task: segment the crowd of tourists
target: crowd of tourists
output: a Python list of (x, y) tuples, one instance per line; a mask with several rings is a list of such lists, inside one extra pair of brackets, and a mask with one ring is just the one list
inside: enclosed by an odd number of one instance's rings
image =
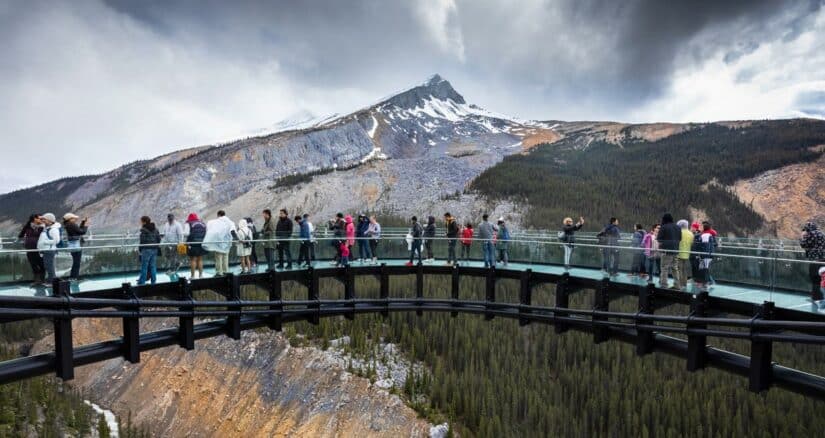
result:
[[(280, 209), (276, 218), (268, 208), (261, 212), (262, 226), (259, 231), (250, 216), (234, 222), (221, 209), (213, 219), (204, 222), (196, 213), (190, 213), (184, 222), (179, 222), (172, 213), (159, 228), (147, 215), (140, 218), (138, 250), (141, 264), (138, 284), (157, 281), (158, 259), (168, 275), (175, 274), (188, 262), (191, 278), (203, 277), (204, 256), (212, 254), (216, 276), (229, 274), (229, 254), (234, 245), (242, 274), (256, 272), (258, 265), (257, 248), (262, 247), (268, 271), (311, 266), (316, 260), (316, 229), (309, 214), (290, 216), (286, 209)], [(634, 250), (628, 276), (654, 282), (657, 275), (659, 287), (686, 290), (689, 278), (700, 291), (714, 284), (710, 269), (719, 241), (717, 232), (709, 221), (691, 223), (685, 219), (675, 221), (671, 214), (665, 214), (660, 222), (647, 227), (635, 223), (630, 245)], [(55, 259), (58, 248), (71, 253), (72, 265), (67, 278), (73, 280), (79, 279), (82, 251), (81, 244), (90, 227), (90, 221), (71, 213), (63, 215), (62, 225), (52, 213), (32, 214), (18, 236), (28, 250), (27, 256), (36, 283), (48, 285), (56, 278)], [(493, 223), (485, 213), (477, 225), (467, 222), (463, 226), (449, 213), (444, 213), (443, 225), (447, 246), (445, 262), (449, 266), (470, 259), (470, 249), (475, 242), (480, 242), (484, 268), (508, 265), (511, 233), (503, 216)], [(362, 264), (377, 264), (382, 227), (375, 216), (338, 213), (324, 225), (332, 237), (327, 241), (335, 249), (331, 265), (348, 266), (352, 261)], [(813, 298), (825, 306), (825, 236), (813, 222), (803, 225), (800, 245), (808, 258)], [(434, 244), (438, 228), (435, 216), (429, 216), (424, 224), (413, 216), (406, 237), (409, 254), (407, 265), (435, 262)], [(596, 235), (601, 250), (603, 274), (612, 277), (619, 275), (620, 238), (623, 233), (615, 216)], [(563, 260), (565, 270), (570, 270), (576, 246), (576, 234), (586, 223), (582, 216), (575, 222), (569, 217), (563, 220), (557, 237), (564, 249)], [(293, 259), (292, 248), (296, 231), (299, 249), (297, 259)]]

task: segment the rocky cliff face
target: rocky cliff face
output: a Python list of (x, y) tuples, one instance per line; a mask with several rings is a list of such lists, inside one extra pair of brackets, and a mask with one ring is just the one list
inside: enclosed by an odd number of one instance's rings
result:
[[(283, 335), (264, 330), (244, 332), (239, 342), (219, 337), (200, 341), (193, 352), (174, 347), (143, 353), (140, 364), (130, 364), (118, 359), (78, 368), (72, 384), (93, 395), (96, 403), (111, 409), (123, 419), (131, 412), (133, 422), (148, 427), (155, 436), (258, 436), (262, 437), (283, 436), (405, 436), (418, 437), (429, 436), (432, 425), (421, 419), (399, 397), (388, 392), (387, 386), (346, 372), (344, 361), (339, 356), (313, 348), (292, 348)], [(117, 322), (77, 320), (75, 324), (75, 343), (79, 345), (120, 336)], [(161, 320), (142, 324), (141, 331), (156, 330), (165, 326)], [(45, 339), (36, 346), (36, 351), (51, 349), (51, 339)]]
[[(811, 220), (821, 224), (825, 223), (825, 161), (825, 154), (813, 162), (796, 164), (769, 171), (750, 179), (739, 181), (732, 187), (740, 200), (766, 218), (765, 233), (769, 235), (775, 234), (779, 237), (791, 239), (799, 238), (801, 231), (798, 224)], [(824, 144), (819, 150), (825, 149)]]
[[(470, 214), (490, 207), (471, 196), (458, 196), (474, 177), (509, 154), (520, 152), (524, 137), (539, 135), (550, 139), (560, 137), (544, 125), (510, 120), (466, 103), (447, 81), (436, 75), (427, 82), (353, 114), (328, 120), (305, 128), (278, 132), (219, 145), (196, 148), (125, 166), (100, 176), (86, 177), (66, 196), (43, 207), (62, 215), (64, 209), (90, 216), (95, 231), (131, 229), (143, 213), (158, 218), (171, 211), (181, 216), (193, 211), (209, 218), (219, 209), (225, 209), (230, 217), (259, 216), (262, 209), (285, 207), (328, 217), (339, 211), (369, 210), (401, 215), (433, 213), (431, 204), (449, 196), (450, 200), (439, 202), (438, 210), (447, 209)], [(55, 188), (51, 183), (19, 193), (0, 196), (0, 225), (10, 229), (28, 213), (10, 200), (41, 197)], [(328, 171), (308, 185), (275, 188), (279, 177)]]

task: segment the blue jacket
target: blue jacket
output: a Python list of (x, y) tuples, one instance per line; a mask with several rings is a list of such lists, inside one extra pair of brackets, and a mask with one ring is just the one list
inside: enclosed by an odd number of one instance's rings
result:
[(299, 238), (303, 240), (310, 240), (311, 238), (310, 230), (308, 221), (304, 220), (303, 219), (300, 223), (299, 232)]
[(511, 237), (509, 231), (509, 229), (505, 226), (507, 225), (502, 225), (499, 227), (498, 240), (503, 241), (509, 241)]
[(356, 232), (356, 237), (359, 238), (367, 237), (366, 233), (368, 229), (369, 225), (369, 221), (365, 220), (360, 220), (357, 225)]

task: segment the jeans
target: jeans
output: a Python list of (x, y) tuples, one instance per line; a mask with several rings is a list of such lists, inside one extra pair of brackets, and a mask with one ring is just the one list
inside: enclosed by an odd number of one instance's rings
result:
[(633, 258), (633, 263), (631, 269), (631, 274), (641, 274), (647, 272), (646, 267), (646, 257), (643, 251), (639, 250), (639, 251), (635, 252)]
[(362, 239), (358, 240), (359, 258), (365, 260), (373, 258), (370, 251), (369, 243), (367, 240)]
[(266, 258), (268, 270), (272, 270), (274, 267), (275, 252), (274, 248), (264, 248), (265, 258)]
[(282, 242), (278, 242), (277, 246), (278, 252), (278, 266), (281, 267), (283, 266), (284, 254), (286, 254), (286, 257), (288, 266), (292, 266), (292, 257), (291, 252), (290, 245), (288, 241), (284, 241)]
[(300, 245), (298, 258), (297, 263), (300, 265), (303, 261), (307, 265), (311, 265), (311, 258), (310, 260), (309, 250), (311, 246), (311, 241), (302, 241)]
[(410, 252), (410, 257), (409, 262), (412, 263), (414, 259), (416, 253), (417, 253), (419, 261), (419, 263), (422, 263), (422, 256), (421, 245), (422, 243), (420, 239), (417, 239), (413, 240)]
[(485, 267), (495, 267), (495, 257), (494, 253), (495, 249), (492, 241), (484, 241), (482, 244), (483, 249), (484, 263)]
[(140, 276), (138, 280), (138, 285), (142, 285), (146, 283), (147, 278), (151, 280), (151, 284), (155, 284), (157, 271), (156, 266), (157, 250), (153, 248), (144, 248), (140, 250), (141, 266)]
[(55, 267), (55, 261), (56, 251), (52, 250), (42, 252), (42, 258), (46, 277), (46, 281), (50, 282), (56, 278)]
[(659, 281), (660, 287), (664, 288), (668, 287), (668, 275), (672, 272), (676, 285), (678, 285), (680, 278), (679, 267), (676, 263), (676, 254), (670, 253), (664, 253), (661, 257), (661, 273)]
[(609, 248), (602, 248), (603, 262), (603, 270), (607, 271), (612, 275), (617, 274), (619, 269), (619, 252), (617, 249)]
[(369, 241), (370, 251), (373, 258), (377, 259), (377, 248), (379, 241), (378, 239), (370, 239)]
[(311, 261), (315, 261), (316, 260), (316, 256), (315, 251), (316, 242), (312, 241), (309, 241), (309, 247), (308, 247), (310, 259)]
[(229, 254), (227, 253), (215, 252), (215, 269), (216, 275), (224, 275), (228, 273), (228, 262)]
[(340, 266), (341, 266), (345, 267), (349, 265), (349, 256), (341, 256), (340, 259)]
[(571, 245), (567, 244), (563, 246), (564, 250), (564, 263), (565, 267), (569, 267), (574, 249), (574, 245)]
[(45, 277), (45, 270), (43, 258), (41, 254), (35, 251), (31, 251), (26, 253), (29, 264), (30, 264), (33, 276), (33, 280), (36, 282), (42, 282)]
[(506, 265), (509, 260), (509, 247), (508, 242), (500, 241), (498, 245), (499, 257), (499, 261)]
[(462, 244), (461, 257), (464, 261), (469, 261), (470, 257), (470, 253), (471, 245), (468, 245)]
[(660, 272), (661, 268), (661, 258), (648, 257), (646, 260), (646, 264), (647, 272), (649, 276), (649, 282), (653, 283), (653, 278), (656, 274)]
[(433, 259), (434, 257), (433, 251), (432, 247), (433, 243), (432, 239), (426, 239), (424, 242), (424, 247), (427, 254), (427, 259)]
[(451, 239), (448, 239), (448, 251), (447, 262), (453, 262), (453, 263), (457, 262), (456, 253), (456, 249), (457, 239), (453, 238), (449, 238)]

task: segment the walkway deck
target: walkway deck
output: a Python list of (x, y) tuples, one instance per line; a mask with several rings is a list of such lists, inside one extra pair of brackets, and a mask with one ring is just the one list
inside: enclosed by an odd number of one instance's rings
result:
[[(750, 285), (736, 284), (717, 284), (710, 289), (709, 294), (714, 297), (725, 298), (749, 303), (760, 304), (766, 301), (773, 301), (777, 307), (802, 311), (819, 312), (807, 296), (797, 292), (775, 291)], [(95, 276), (78, 282), (72, 282), (71, 293), (77, 293), (116, 288), (127, 282), (136, 284), (138, 273), (132, 272), (125, 275), (121, 273)], [(0, 285), (0, 295), (27, 296), (45, 296), (51, 294), (51, 289), (43, 287), (32, 287), (28, 284)], [(497, 270), (507, 270), (522, 271), (528, 269), (541, 273), (564, 274), (563, 267), (558, 265), (534, 264), (514, 262), (505, 267), (498, 264)], [(603, 273), (597, 269), (573, 267), (570, 271), (570, 276), (591, 279), (603, 279)], [(644, 285), (646, 280), (630, 277), (626, 273), (622, 273), (612, 280), (619, 283)], [(177, 281), (179, 276), (158, 273), (157, 277), (158, 283)], [(397, 259), (380, 261), (390, 266), (402, 266), (406, 261)], [(327, 261), (315, 262), (315, 269), (334, 269)], [(482, 267), (482, 261), (461, 262), (461, 266)], [(189, 275), (188, 268), (178, 272), (182, 278)], [(685, 293), (693, 293), (697, 292), (690, 283)], [(209, 277), (213, 275), (213, 269), (206, 269), (204, 276)], [(240, 267), (231, 267), (231, 272), (240, 273)], [(265, 267), (259, 265), (259, 272), (263, 272)], [(351, 266), (366, 266), (356, 263)], [(443, 260), (435, 262), (443, 265)]]

